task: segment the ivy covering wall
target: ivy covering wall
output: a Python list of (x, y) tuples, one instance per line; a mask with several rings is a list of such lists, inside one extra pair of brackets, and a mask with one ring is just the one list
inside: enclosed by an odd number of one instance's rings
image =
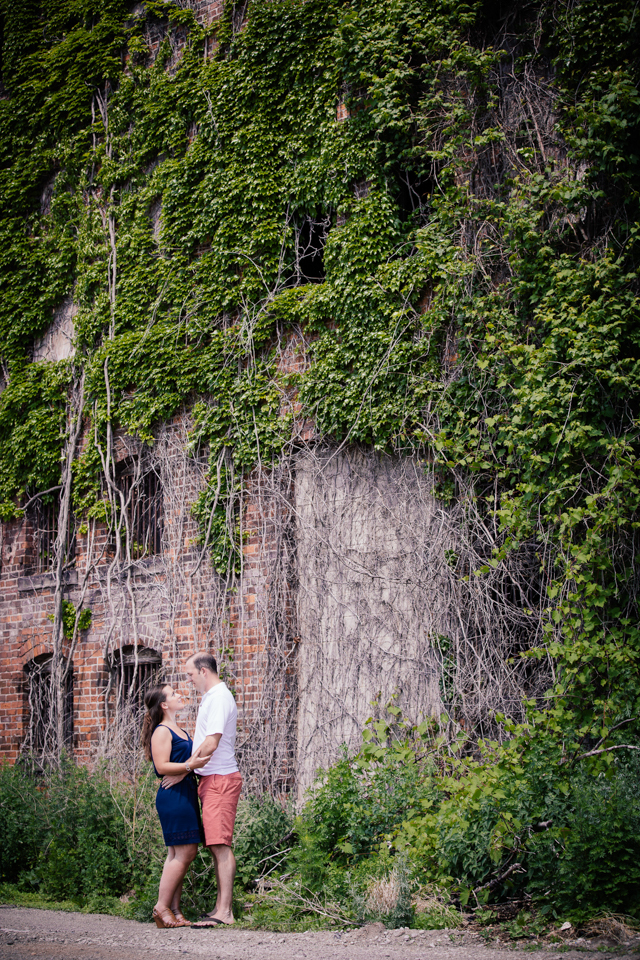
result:
[[(512, 3), (441, 0), (255, 0), (242, 9), (228, 3), (221, 21), (203, 29), (188, 6), (152, 0), (136, 6), (117, 0), (3, 0), (0, 120), (0, 327), (3, 387), (0, 399), (0, 512), (5, 521), (20, 517), (26, 499), (60, 483), (61, 454), (70, 425), (68, 391), (84, 377), (84, 413), (99, 447), (110, 423), (152, 445), (157, 426), (187, 407), (194, 412), (193, 443), (209, 449), (212, 483), (194, 509), (207, 525), (222, 450), (228, 458), (221, 491), (260, 464), (277, 462), (292, 434), (292, 396), (323, 438), (428, 458), (436, 467), (439, 497), (455, 501), (460, 478), (472, 478), (479, 512), (502, 531), (499, 545), (480, 570), (460, 570), (460, 577), (481, 577), (526, 544), (536, 544), (545, 582), (545, 641), (538, 654), (553, 658), (555, 683), (544, 719), (564, 733), (566, 750), (633, 739), (640, 703), (637, 583), (639, 338), (638, 271), (639, 13), (620, 0)], [(33, 362), (34, 348), (66, 297), (77, 304), (73, 359)], [(105, 511), (98, 451), (90, 444), (75, 464), (75, 510), (99, 516)], [(305, 373), (288, 373), (280, 362), (283, 345), (296, 329), (308, 339)], [(222, 520), (214, 530), (217, 562), (225, 566), (236, 547)]]

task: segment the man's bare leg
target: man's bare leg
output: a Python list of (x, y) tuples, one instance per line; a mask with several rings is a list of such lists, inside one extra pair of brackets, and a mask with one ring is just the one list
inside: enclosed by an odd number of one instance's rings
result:
[(236, 871), (236, 861), (231, 847), (223, 844), (217, 844), (208, 846), (213, 858), (217, 884), (217, 897), (215, 907), (210, 916), (226, 924), (234, 924), (234, 919), (232, 908), (233, 887)]

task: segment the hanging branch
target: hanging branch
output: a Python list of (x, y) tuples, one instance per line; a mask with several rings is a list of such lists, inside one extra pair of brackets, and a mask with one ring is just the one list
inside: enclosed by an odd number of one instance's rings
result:
[(84, 370), (78, 385), (73, 385), (67, 413), (68, 431), (62, 470), (60, 504), (57, 534), (54, 547), (54, 563), (55, 577), (53, 634), (52, 641), (53, 653), (51, 681), (53, 692), (53, 703), (55, 722), (55, 761), (59, 762), (65, 744), (65, 711), (66, 683), (69, 667), (64, 665), (64, 625), (63, 620), (64, 574), (67, 561), (69, 542), (68, 536), (73, 475), (72, 468), (82, 428), (82, 422), (84, 395)]

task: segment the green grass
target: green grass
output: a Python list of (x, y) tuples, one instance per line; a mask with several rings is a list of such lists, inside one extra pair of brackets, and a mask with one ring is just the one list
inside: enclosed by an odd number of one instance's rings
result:
[(128, 913), (128, 905), (123, 903), (117, 898), (106, 896), (94, 896), (90, 898), (76, 901), (72, 900), (57, 900), (41, 893), (24, 891), (14, 884), (6, 883), (0, 883), (0, 902), (4, 904), (41, 909), (69, 912), (90, 913), (99, 913), (127, 917)]

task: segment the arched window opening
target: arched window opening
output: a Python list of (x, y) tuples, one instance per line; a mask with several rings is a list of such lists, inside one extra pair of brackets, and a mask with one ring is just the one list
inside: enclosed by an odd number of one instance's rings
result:
[(137, 723), (141, 720), (144, 710), (144, 698), (148, 690), (160, 681), (162, 669), (162, 659), (160, 654), (149, 648), (128, 645), (114, 652), (112, 659), (112, 688), (115, 694), (116, 704), (116, 714), (120, 720), (128, 719)]
[(38, 656), (27, 662), (25, 666), (29, 720), (25, 747), (27, 752), (43, 760), (58, 758), (63, 749), (70, 751), (73, 746), (73, 670), (72, 666), (67, 670), (67, 663), (63, 660), (62, 667), (65, 675), (63, 680), (64, 688), (61, 700), (62, 712), (62, 743), (59, 742), (59, 730), (57, 720), (59, 702), (53, 676), (53, 655), (49, 653)]

